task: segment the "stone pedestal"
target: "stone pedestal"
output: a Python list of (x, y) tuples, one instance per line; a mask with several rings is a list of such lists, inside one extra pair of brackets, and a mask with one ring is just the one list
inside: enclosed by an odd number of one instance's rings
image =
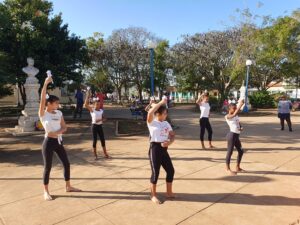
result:
[(30, 56), (27, 60), (28, 66), (23, 68), (22, 70), (26, 75), (27, 73), (27, 78), (25, 84), (24, 84), (26, 95), (26, 104), (21, 116), (20, 117), (18, 121), (18, 124), (13, 131), (10, 131), (13, 135), (18, 136), (34, 133), (35, 129), (35, 124), (39, 119), (38, 115), (39, 105), (39, 92), (40, 85), (37, 78), (35, 76), (39, 73), (38, 69), (34, 67), (34, 61)]
[(39, 119), (38, 115), (39, 105), (39, 93), (38, 91), (40, 87), (37, 80), (36, 79), (36, 83), (28, 83), (26, 82), (24, 86), (25, 87), (26, 95), (26, 103), (25, 108), (22, 112), (23, 117), (22, 115), (19, 119), (18, 122), (18, 126), (16, 126), (16, 132), (31, 132), (35, 130), (35, 124)]
[[(239, 92), (240, 90), (240, 99), (244, 99), (245, 101), (246, 95), (246, 87), (243, 85), (245, 84), (243, 84), (240, 89)], [(247, 99), (247, 105), (249, 111), (251, 109), (251, 105), (249, 101), (249, 96)], [(245, 106), (245, 105), (240, 109), (243, 110)]]

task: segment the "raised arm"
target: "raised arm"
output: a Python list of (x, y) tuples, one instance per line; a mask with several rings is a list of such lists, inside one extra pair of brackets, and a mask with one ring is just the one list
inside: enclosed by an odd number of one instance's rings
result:
[(162, 100), (158, 103), (156, 104), (152, 104), (153, 107), (149, 110), (147, 117), (147, 122), (150, 123), (154, 120), (154, 113), (158, 110), (160, 106), (165, 105), (167, 104), (167, 100), (164, 99)]
[(231, 114), (227, 114), (227, 119), (231, 119), (237, 115), (244, 104), (244, 100), (242, 99), (241, 99), (238, 104), (238, 106), (234, 113), (230, 115)]
[(91, 113), (93, 110), (89, 103), (90, 94), (90, 90), (88, 90), (86, 94), (85, 102), (84, 103), (84, 107), (87, 108)]
[(198, 100), (197, 98), (196, 104), (200, 105), (202, 100), (202, 98), (204, 94), (204, 91), (201, 95), (199, 92), (198, 96)]
[(154, 100), (150, 100), (150, 103), (145, 107), (145, 111), (148, 112), (149, 112), (150, 109), (152, 105), (155, 101)]
[(45, 80), (41, 93), (40, 101), (39, 112), (39, 117), (43, 117), (45, 112), (46, 99), (47, 89), (48, 84), (52, 82), (52, 77), (47, 77)]

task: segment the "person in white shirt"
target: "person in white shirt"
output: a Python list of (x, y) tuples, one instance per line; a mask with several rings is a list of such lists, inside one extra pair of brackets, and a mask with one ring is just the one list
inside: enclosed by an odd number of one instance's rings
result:
[(66, 192), (73, 192), (82, 191), (79, 189), (77, 189), (71, 186), (70, 181), (70, 164), (65, 150), (62, 141), (62, 134), (67, 131), (67, 127), (65, 122), (61, 111), (57, 110), (59, 106), (59, 98), (55, 96), (51, 95), (50, 96), (46, 94), (48, 84), (52, 82), (52, 78), (48, 77), (45, 81), (41, 93), (41, 99), (39, 109), (39, 117), (42, 124), (45, 130), (45, 138), (42, 147), (42, 152), (44, 164), (43, 182), (44, 186), (44, 200), (51, 200), (53, 199), (49, 192), (48, 186), (49, 182), (50, 172), (52, 167), (52, 163), (53, 153), (55, 152), (62, 163), (64, 168), (64, 176), (66, 183)]
[(287, 123), (289, 128), (289, 131), (292, 132), (292, 125), (290, 116), (290, 112), (292, 108), (292, 104), (291, 101), (287, 100), (286, 96), (284, 95), (283, 95), (280, 100), (278, 104), (278, 118), (280, 119), (281, 129), (282, 130), (284, 130), (284, 121), (286, 120)]
[(202, 149), (206, 149), (204, 142), (205, 129), (206, 130), (208, 131), (208, 134), (209, 148), (213, 148), (212, 141), (212, 135), (213, 133), (211, 125), (209, 120), (210, 112), (209, 95), (207, 92), (203, 92), (201, 95), (199, 92), (198, 98), (196, 102), (196, 104), (198, 104), (200, 108), (200, 113), (201, 111), (199, 123), (200, 123), (200, 139), (202, 147)]
[[(235, 103), (234, 105), (233, 103), (229, 104), (228, 110), (228, 114), (224, 117), (230, 129), (230, 131), (227, 135), (227, 145), (226, 166), (226, 170), (232, 175), (236, 175), (238, 171), (239, 172), (244, 172), (244, 171), (240, 166), (243, 154), (244, 153), (242, 147), (239, 137), (242, 130), (242, 129), (238, 115), (238, 113), (243, 106), (244, 105), (244, 101), (242, 98), (239, 102), (238, 108)], [(238, 153), (236, 169), (236, 171), (232, 171), (230, 167), (230, 162), (234, 147), (237, 149)]]
[(99, 136), (101, 143), (102, 148), (105, 158), (110, 158), (110, 157), (107, 152), (104, 134), (102, 125), (105, 120), (104, 115), (103, 116), (104, 112), (102, 108), (101, 110), (101, 102), (98, 98), (93, 99), (93, 106), (90, 106), (89, 101), (91, 94), (89, 89), (87, 93), (84, 105), (89, 111), (92, 119), (92, 128), (91, 126), (93, 137), (93, 149), (95, 160), (99, 159), (98, 158), (97, 153), (97, 148), (96, 148), (98, 136)]
[(170, 157), (167, 150), (169, 146), (173, 143), (175, 138), (175, 134), (172, 129), (171, 125), (166, 121), (167, 114), (167, 110), (166, 106), (168, 100), (164, 99), (157, 104), (153, 104), (148, 113), (147, 118), (147, 125), (149, 130), (150, 136), (150, 143), (149, 154), (150, 162), (152, 173), (150, 180), (151, 194), (151, 200), (157, 204), (161, 204), (161, 201), (157, 198), (156, 187), (161, 165), (165, 169), (166, 173), (166, 198), (173, 198), (175, 197), (172, 191), (172, 184), (174, 176), (175, 171)]

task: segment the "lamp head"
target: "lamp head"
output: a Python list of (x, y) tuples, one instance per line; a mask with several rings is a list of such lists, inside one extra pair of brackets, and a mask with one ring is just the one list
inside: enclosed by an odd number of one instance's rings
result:
[(246, 66), (251, 66), (252, 64), (252, 60), (248, 59), (246, 61)]
[(149, 41), (148, 43), (148, 47), (149, 49), (153, 49), (156, 48), (156, 43), (152, 41)]

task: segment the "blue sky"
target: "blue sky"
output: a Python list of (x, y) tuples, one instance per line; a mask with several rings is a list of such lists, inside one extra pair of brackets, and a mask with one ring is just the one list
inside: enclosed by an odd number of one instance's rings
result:
[(171, 45), (176, 43), (182, 34), (193, 34), (197, 32), (203, 32), (211, 30), (220, 30), (231, 24), (230, 16), (237, 15), (234, 11), (238, 8), (244, 8), (249, 7), (253, 13), (264, 15), (280, 16), (290, 12), (300, 7), (300, 0), (260, 0), (264, 5), (258, 9), (258, 0), (52, 0), (55, 14), (61, 12), (65, 23), (68, 23), (70, 31), (84, 38), (91, 36), (95, 32), (99, 32), (104, 33), (105, 37), (109, 36), (113, 30), (130, 26), (139, 26), (144, 27), (158, 36), (170, 40)]

